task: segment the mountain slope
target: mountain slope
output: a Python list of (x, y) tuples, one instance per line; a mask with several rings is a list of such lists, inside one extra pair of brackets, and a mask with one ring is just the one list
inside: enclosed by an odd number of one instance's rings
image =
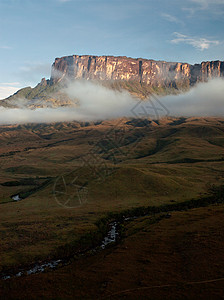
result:
[(21, 103), (17, 101), (22, 99), (22, 106), (32, 108), (47, 107), (70, 106), (74, 104), (74, 99), (70, 99), (63, 91), (68, 81), (79, 80), (92, 80), (109, 88), (117, 90), (126, 90), (139, 98), (144, 99), (148, 97), (152, 94), (164, 95), (169, 94), (174, 94), (187, 90), (192, 86), (200, 82), (205, 82), (209, 79), (216, 77), (224, 77), (224, 62), (219, 61), (203, 62), (200, 64), (191, 65), (187, 63), (168, 62), (143, 59), (136, 59), (124, 57), (104, 56), (82, 56), (74, 55), (60, 58), (56, 58), (52, 66), (52, 72), (50, 80), (45, 80), (45, 78), (34, 88), (28, 87), (20, 90), (15, 94), (0, 102), (0, 105), (6, 107), (18, 107)]

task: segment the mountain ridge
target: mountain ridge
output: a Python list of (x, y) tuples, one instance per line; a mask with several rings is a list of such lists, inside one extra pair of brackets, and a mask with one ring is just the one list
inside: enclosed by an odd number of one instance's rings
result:
[(21, 89), (11, 96), (1, 101), (0, 105), (6, 107), (18, 107), (19, 99), (25, 100), (24, 106), (33, 109), (43, 107), (73, 106), (75, 102), (62, 91), (68, 80), (90, 80), (115, 90), (126, 90), (131, 94), (141, 99), (145, 99), (152, 94), (162, 95), (175, 94), (185, 91), (199, 82), (205, 82), (214, 77), (224, 77), (224, 61), (205, 61), (200, 64), (194, 64), (175, 62), (157, 61), (152, 59), (136, 58), (132, 58), (124, 56), (105, 56), (83, 55), (73, 55), (69, 56), (64, 56), (60, 58), (56, 58), (53, 64), (50, 79), (43, 78), (39, 84), (33, 88), (29, 87)]
[(144, 83), (151, 86), (162, 86), (178, 88), (187, 85), (193, 85), (198, 82), (205, 81), (212, 77), (219, 77), (224, 76), (224, 62), (218, 61), (209, 61), (193, 65), (186, 63), (175, 62), (157, 61), (151, 59), (133, 58), (122, 56), (101, 56), (79, 55), (73, 55), (71, 56), (65, 56), (60, 58), (56, 58), (52, 66), (52, 72), (50, 82), (55, 83), (61, 80), (66, 76), (73, 79), (114, 80), (138, 81), (140, 83)]

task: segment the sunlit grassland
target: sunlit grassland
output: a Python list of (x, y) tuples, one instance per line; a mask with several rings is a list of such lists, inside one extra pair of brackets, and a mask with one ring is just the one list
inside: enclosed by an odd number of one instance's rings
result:
[[(120, 152), (105, 143), (107, 149), (106, 153), (96, 152), (99, 159), (93, 170), (98, 171), (95, 175), (90, 166), (83, 166), (82, 156), (89, 158), (88, 153), (97, 142), (103, 140), (106, 132), (115, 124), (111, 121), (96, 125), (79, 126), (72, 124), (40, 126), (34, 125), (14, 127), (8, 132), (3, 127), (0, 136), (2, 145), (0, 158), (1, 166), (0, 178), (1, 182), (0, 189), (0, 233), (1, 237), (0, 252), (0, 269), (14, 267), (50, 258), (57, 255), (59, 248), (66, 244), (73, 244), (87, 233), (93, 234), (97, 229), (96, 222), (108, 213), (141, 206), (158, 206), (163, 204), (180, 202), (195, 198), (205, 193), (209, 184), (222, 184), (224, 171), (223, 155), (224, 141), (224, 124), (222, 119), (189, 119), (180, 124), (173, 124), (175, 120), (171, 119), (161, 120), (160, 124), (153, 123), (149, 126), (139, 127), (120, 122), (118, 128), (118, 135), (125, 126), (126, 132), (121, 144), (117, 145), (124, 151)], [(88, 190), (86, 201), (83, 205), (73, 207), (74, 202), (68, 203), (68, 207), (62, 206), (66, 199), (59, 195), (55, 196), (55, 181), (63, 175), (66, 183), (70, 183), (78, 173), (78, 184), (84, 185)], [(25, 195), (23, 201), (13, 202), (10, 197), (17, 193)], [(101, 162), (107, 165), (108, 171), (104, 176)], [(115, 150), (118, 160), (117, 164), (113, 164), (113, 155)], [(57, 189), (64, 189), (62, 182), (58, 181)], [(27, 183), (28, 179), (32, 181)]]

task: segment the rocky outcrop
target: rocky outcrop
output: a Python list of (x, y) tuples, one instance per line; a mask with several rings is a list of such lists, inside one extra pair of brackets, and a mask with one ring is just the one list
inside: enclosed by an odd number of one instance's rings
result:
[(52, 68), (52, 72), (50, 80), (43, 78), (39, 84), (33, 88), (30, 87), (19, 90), (13, 95), (4, 100), (1, 100), (0, 106), (9, 107), (18, 107), (19, 103), (18, 99), (24, 99), (23, 103), (26, 107), (31, 108), (69, 106), (74, 105), (74, 99), (70, 99), (68, 95), (62, 92), (67, 83), (66, 79), (74, 80), (77, 79), (96, 80), (106, 87), (118, 90), (124, 89), (138, 98), (145, 99), (153, 94), (161, 95), (174, 94), (187, 90), (192, 86), (199, 82), (204, 82), (213, 77), (224, 77), (224, 62), (219, 61), (203, 62), (200, 64), (191, 65), (187, 63), (183, 63), (159, 61), (150, 60), (138, 58), (136, 59), (124, 57), (104, 56), (82, 56), (74, 55), (55, 59)]
[(198, 82), (206, 81), (210, 78), (224, 76), (224, 62), (219, 61), (203, 62), (200, 64), (191, 65), (187, 63), (182, 63), (158, 61), (137, 58), (136, 59), (125, 57), (101, 56), (82, 56), (74, 55), (60, 58), (56, 58), (52, 67), (51, 84), (59, 82), (64, 78), (77, 79), (97, 80), (128, 81), (134, 81), (154, 87), (171, 87), (178, 88), (191, 86)]
[(39, 82), (38, 86), (45, 87), (49, 84), (49, 80), (47, 80), (44, 78), (42, 78), (40, 84)]

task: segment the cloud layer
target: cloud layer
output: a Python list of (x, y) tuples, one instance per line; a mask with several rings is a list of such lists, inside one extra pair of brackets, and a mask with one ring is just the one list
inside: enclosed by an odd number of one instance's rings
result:
[[(164, 115), (181, 116), (224, 116), (224, 79), (218, 78), (212, 80), (207, 83), (201, 83), (191, 89), (189, 92), (175, 96), (168, 96), (157, 99), (157, 97), (153, 97), (149, 100), (144, 102), (140, 101), (132, 96), (126, 91), (121, 92), (112, 90), (97, 84), (87, 81), (76, 81), (68, 85), (62, 92), (67, 94), (71, 99), (74, 99), (74, 107), (45, 108), (33, 109), (24, 108), (10, 109), (0, 107), (0, 124), (37, 123), (46, 123), (68, 121), (89, 121), (111, 119), (122, 117), (149, 117), (155, 119)], [(20, 99), (21, 108), (26, 100)]]
[(33, 83), (34, 83), (38, 82), (41, 77), (48, 76), (49, 73), (50, 75), (51, 69), (51, 64), (49, 63), (39, 62), (29, 62), (31, 63), (26, 63), (24, 66), (20, 67), (16, 74), (20, 81), (25, 81), (26, 83), (26, 85), (31, 85), (32, 87)]
[(224, 79), (220, 78), (215, 78), (217, 79), (213, 79), (206, 83), (200, 83), (191, 89), (189, 92), (182, 94), (174, 96), (167, 96), (160, 99), (160, 101), (170, 110), (170, 115), (177, 116), (219, 116), (224, 117)]
[(184, 43), (190, 45), (199, 50), (203, 51), (209, 48), (213, 45), (218, 45), (221, 43), (217, 40), (209, 40), (205, 38), (200, 38), (192, 37), (176, 32), (175, 32), (172, 34), (176, 37), (170, 41), (175, 44)]
[[(34, 123), (70, 121), (76, 120), (77, 121), (108, 119), (126, 116), (133, 116), (132, 109), (138, 101), (131, 96), (128, 92), (124, 91), (120, 92), (109, 89), (98, 84), (86, 81), (76, 81), (69, 84), (67, 88), (62, 90), (62, 92), (67, 94), (71, 99), (74, 99), (74, 107), (45, 108), (31, 109), (24, 108), (24, 104), (28, 100), (24, 99), (19, 99), (17, 105), (21, 108), (11, 109), (0, 107), (0, 124)], [(78, 105), (76, 104), (78, 100)]]
[(18, 82), (10, 82), (12, 83), (8, 82), (10, 83), (0, 83), (0, 99), (4, 99), (10, 95), (14, 94), (19, 88), (20, 83)]

